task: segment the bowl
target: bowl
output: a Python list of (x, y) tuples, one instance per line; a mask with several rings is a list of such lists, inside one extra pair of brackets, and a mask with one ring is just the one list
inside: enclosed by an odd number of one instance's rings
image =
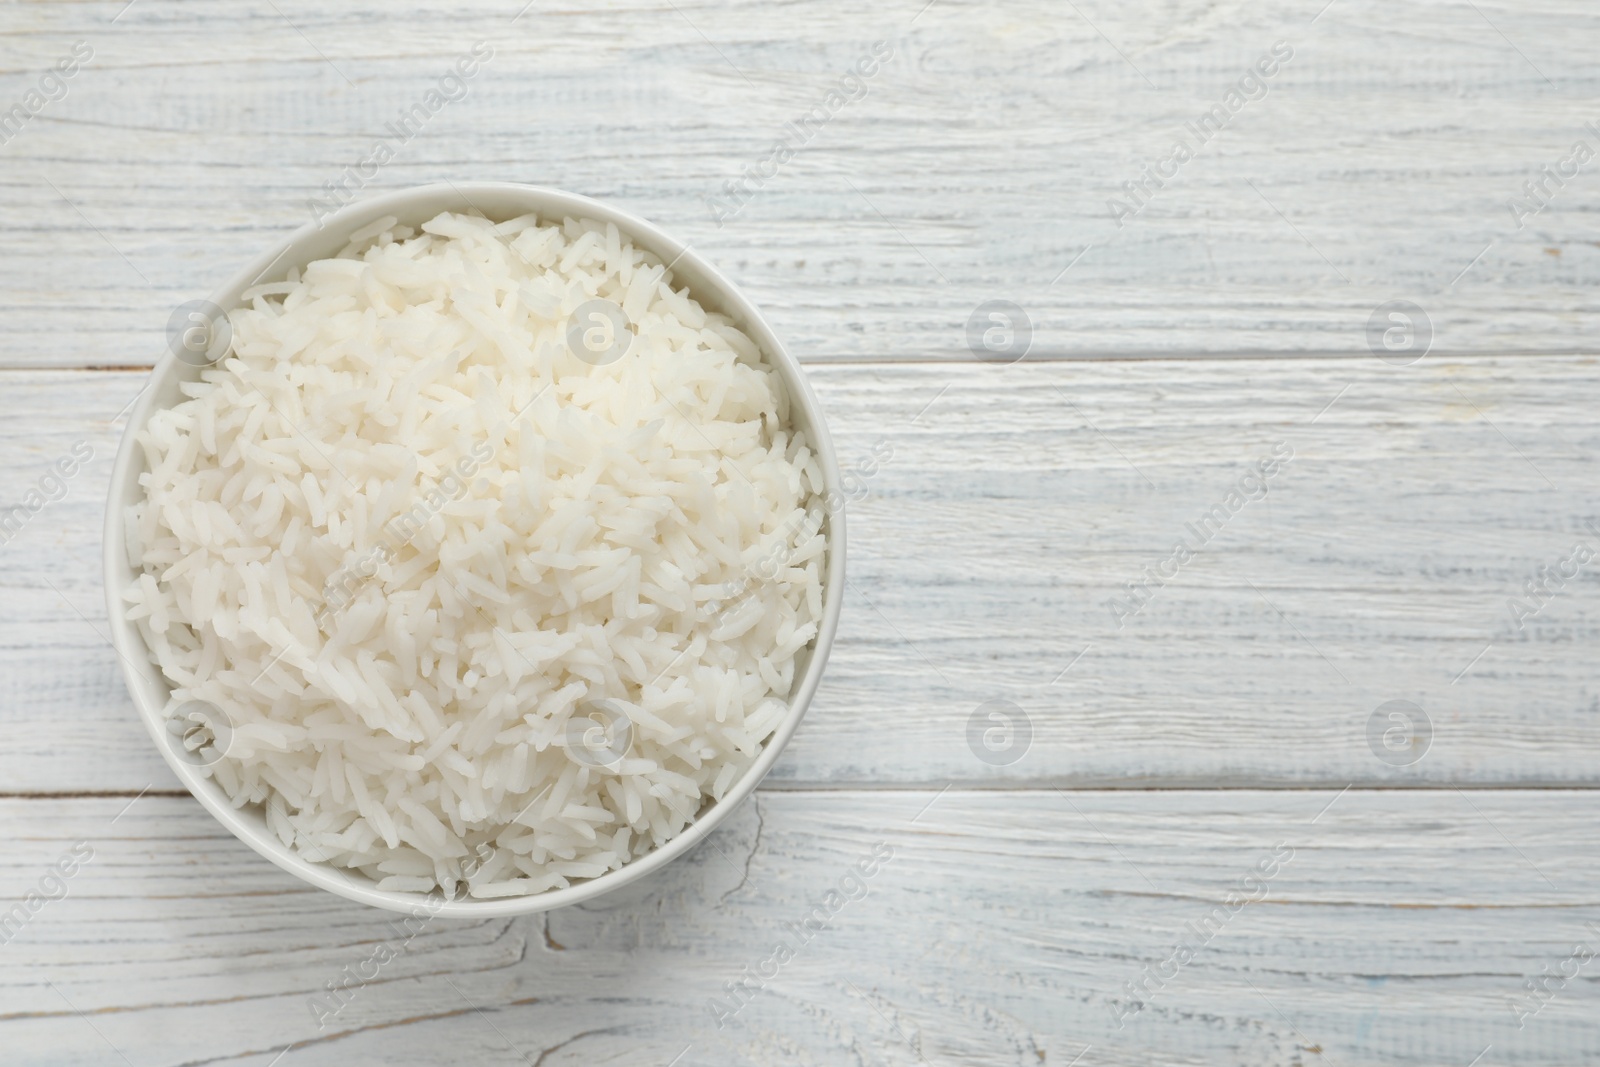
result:
[[(199, 379), (205, 360), (181, 359), (178, 345), (156, 365), (132, 411), (112, 470), (103, 541), (104, 578), (111, 632), (137, 712), (171, 770), (195, 798), (238, 838), (273, 863), (310, 884), (355, 901), (395, 911), (461, 917), (493, 917), (537, 912), (582, 902), (637, 881), (697, 847), (756, 789), (796, 730), (819, 683), (840, 615), (844, 576), (844, 516), (841, 508), (828, 507), (829, 545), (823, 580), (823, 613), (815, 641), (798, 653), (788, 712), (755, 761), (720, 800), (706, 805), (679, 835), (653, 851), (603, 875), (559, 889), (521, 897), (489, 899), (442, 899), (442, 894), (383, 890), (362, 872), (311, 861), (288, 848), (269, 829), (260, 804), (236, 809), (224, 791), (194, 762), (180, 757), (163, 715), (171, 693), (135, 625), (126, 620), (119, 595), (135, 577), (124, 543), (124, 510), (144, 497), (138, 479), (145, 465), (133, 438), (155, 411), (181, 402), (180, 382)], [(183, 317), (199, 306), (231, 311), (249, 286), (283, 277), (289, 268), (338, 254), (353, 233), (388, 214), (413, 227), (444, 211), (477, 211), (497, 222), (532, 212), (545, 220), (578, 217), (611, 222), (638, 247), (657, 254), (702, 305), (727, 315), (756, 342), (786, 388), (791, 402), (791, 424), (805, 431), (823, 469), (827, 501), (844, 500), (836, 455), (818, 402), (801, 369), (750, 299), (687, 245), (636, 216), (587, 197), (553, 189), (513, 183), (477, 182), (419, 186), (355, 202), (304, 226), (268, 248), (205, 301), (182, 305), (174, 314), (171, 330), (182, 332)]]

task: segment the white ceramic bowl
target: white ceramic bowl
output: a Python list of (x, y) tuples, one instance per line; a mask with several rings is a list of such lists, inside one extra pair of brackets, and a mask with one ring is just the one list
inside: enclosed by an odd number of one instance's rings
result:
[[(236, 809), (203, 769), (177, 756), (163, 714), (170, 692), (135, 626), (125, 619), (119, 597), (135, 576), (124, 546), (123, 511), (144, 497), (138, 479), (145, 465), (133, 437), (156, 410), (180, 403), (179, 382), (198, 379), (201, 368), (168, 353), (158, 364), (131, 414), (112, 472), (103, 545), (105, 583), (111, 630), (138, 713), (172, 770), (190, 791), (222, 824), (262, 856), (311, 884), (347, 898), (391, 910), (468, 917), (489, 917), (536, 912), (588, 900), (637, 880), (695, 848), (757, 787), (794, 733), (818, 685), (839, 618), (843, 593), (845, 542), (843, 509), (829, 508), (829, 554), (824, 579), (823, 616), (815, 642), (799, 654), (789, 713), (753, 764), (722, 800), (706, 807), (680, 835), (662, 847), (607, 874), (563, 889), (518, 898), (444, 900), (419, 893), (381, 890), (361, 873), (310, 861), (285, 847), (268, 829), (260, 807)], [(223, 311), (237, 307), (243, 290), (256, 283), (283, 278), (289, 267), (332, 256), (345, 247), (349, 234), (389, 214), (414, 227), (444, 210), (477, 210), (498, 221), (533, 212), (544, 218), (581, 217), (612, 222), (639, 247), (653, 251), (704, 306), (728, 314), (759, 346), (789, 391), (793, 424), (804, 431), (822, 465), (831, 501), (842, 499), (837, 460), (820, 407), (801, 370), (755, 307), (733, 284), (687, 246), (647, 222), (604, 203), (563, 191), (511, 183), (482, 182), (420, 186), (359, 201), (300, 229), (268, 249), (209, 297)]]

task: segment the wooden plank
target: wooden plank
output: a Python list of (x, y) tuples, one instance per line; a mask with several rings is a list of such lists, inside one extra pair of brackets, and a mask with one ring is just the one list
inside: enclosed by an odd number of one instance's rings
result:
[[(1369, 360), (1158, 361), (1014, 366), (828, 365), (812, 373), (860, 499), (851, 502), (850, 585), (841, 633), (816, 703), (769, 783), (777, 789), (822, 784), (1290, 785), (1595, 784), (1597, 600), (1594, 564), (1551, 586), (1538, 613), (1518, 620), (1507, 605), (1543, 567), (1560, 568), (1580, 542), (1600, 548), (1592, 358), (1426, 360), (1407, 369)], [(1, 384), (14, 417), (0, 424), (0, 500), (15, 501), (80, 440), (95, 454), (60, 501), (39, 512), (0, 553), (0, 586), (9, 609), (0, 624), (2, 791), (128, 790), (174, 785), (134, 719), (113, 653), (101, 638), (100, 511), (119, 422), (112, 422), (140, 385), (135, 373), (11, 371)], [(1369, 719), (1391, 700), (1412, 701), (1432, 723), (1431, 749), (1410, 765), (1382, 761), (1368, 742)], [(1028, 745), (980, 758), (971, 745), (974, 716), (992, 699), (1012, 700), (1032, 730)], [(1151, 567), (1170, 571), (1174, 542), (1198, 543), (1191, 523), (1210, 531), (1204, 547), (1129, 618), (1109, 606)], [(1294, 453), (1266, 482), (1267, 494), (1227, 516), (1228, 492), (1281, 445)], [(974, 736), (1004, 747), (985, 708)], [(1220, 504), (1221, 532), (1204, 525)]]
[[(1594, 792), (940, 792), (762, 794), (695, 854), (621, 895), (544, 916), (486, 922), (417, 921), (408, 941), (389, 924), (395, 917), (304, 888), (230, 838), (190, 799), (144, 797), (114, 820), (126, 798), (0, 800), (0, 820), (23, 829), (0, 857), (0, 900), (22, 898), (73, 845), (94, 853), (0, 950), (0, 1045), (17, 1061), (99, 1065), (123, 1057), (142, 1066), (235, 1063), (263, 1067), (292, 1042), (283, 1067), (388, 1062), (700, 1064), (739, 1062), (1010, 1065), (1285, 1064), (1583, 1063), (1600, 1056), (1600, 992), (1592, 961), (1571, 964), (1576, 945), (1600, 952)], [(362, 975), (321, 1030), (311, 1001), (349, 969)], [(762, 969), (769, 978), (732, 1012), (726, 985)], [(1550, 996), (1530, 1001), (1524, 983), (1548, 972), (1572, 977), (1544, 980)], [(795, 938), (792, 958), (768, 965), (783, 937)]]
[[(1544, 167), (1563, 164), (1580, 138), (1592, 148), (1600, 12), (1561, 0), (1506, 5), (1414, 0), (1385, 5), (1379, 34), (1358, 4), (1185, 2), (1161, 7), (1017, 0), (996, 9), (961, 0), (918, 1), (870, 12), (840, 0), (774, 7), (759, 0), (627, 4), (569, 10), (482, 1), (409, 3), (402, 18), (296, 0), (175, 4), (83, 1), (5, 6), (0, 64), (11, 73), (9, 105), (82, 39), (95, 57), (0, 150), (7, 159), (0, 195), (9, 252), (0, 262), (0, 365), (141, 365), (162, 350), (169, 310), (210, 290), (272, 240), (312, 217), (306, 203), (371, 154), (397, 113), (435, 88), (456, 57), (481, 40), (495, 50), (460, 100), (441, 108), (363, 187), (370, 192), (443, 179), (507, 179), (555, 185), (615, 200), (680, 234), (740, 281), (807, 358), (971, 358), (964, 327), (980, 303), (1005, 298), (1027, 309), (1034, 355), (1365, 352), (1365, 325), (1377, 305), (1404, 297), (1426, 309), (1438, 351), (1592, 351), (1600, 322), (1600, 243), (1589, 221), (1600, 206), (1592, 165), (1549, 189), (1549, 207), (1520, 220), (1508, 205)], [(721, 225), (708, 201), (769, 156), (791, 122), (817, 107), (880, 39), (895, 55)], [(1294, 50), (1265, 88), (1202, 147), (1185, 126), (1221, 100), (1279, 40)], [(1198, 153), (1121, 226), (1111, 202), (1187, 135)]]

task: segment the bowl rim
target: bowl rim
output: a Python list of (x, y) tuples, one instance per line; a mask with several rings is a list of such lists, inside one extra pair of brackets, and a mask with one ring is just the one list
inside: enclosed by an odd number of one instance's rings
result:
[[(137, 481), (143, 462), (135, 437), (157, 407), (157, 387), (184, 373), (184, 365), (169, 351), (154, 366), (131, 410), (120, 441), (108, 485), (102, 545), (103, 580), (112, 639), (129, 693), (154, 745), (186, 789), (232, 834), (270, 862), (310, 884), (350, 900), (409, 915), (488, 918), (534, 913), (583, 902), (633, 883), (694, 849), (756, 790), (792, 738), (818, 687), (839, 624), (845, 583), (845, 507), (828, 507), (829, 543), (823, 582), (823, 612), (808, 664), (791, 688), (788, 712), (758, 756), (722, 798), (700, 812), (676, 838), (617, 869), (569, 887), (526, 896), (483, 899), (381, 889), (364, 875), (304, 858), (234, 807), (222, 789), (200, 768), (178, 759), (163, 737), (166, 717), (141, 686), (135, 663), (155, 667), (135, 625), (126, 619), (121, 600), (121, 573), (134, 574), (124, 543), (124, 500), (141, 496)], [(350, 233), (390, 213), (403, 217), (431, 199), (455, 200), (452, 210), (473, 211), (472, 194), (519, 201), (543, 220), (570, 217), (606, 221), (672, 266), (699, 277), (688, 285), (694, 298), (714, 301), (755, 339), (786, 387), (790, 404), (804, 412), (809, 443), (821, 466), (828, 499), (844, 500), (838, 461), (822, 408), (798, 360), (789, 353), (756, 305), (730, 280), (691, 247), (646, 220), (605, 202), (551, 187), (503, 181), (445, 182), (408, 187), (355, 200), (279, 239), (210, 294), (209, 301), (229, 311), (239, 303), (230, 296), (258, 282), (283, 259), (327, 233)], [(289, 261), (302, 267), (314, 258), (303, 253)]]

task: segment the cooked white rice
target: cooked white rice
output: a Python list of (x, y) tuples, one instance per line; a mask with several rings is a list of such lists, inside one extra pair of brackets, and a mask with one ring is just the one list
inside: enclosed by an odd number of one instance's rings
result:
[[(141, 431), (147, 499), (128, 513), (129, 555), (139, 576), (124, 597), (172, 691), (169, 717), (196, 700), (217, 707), (233, 730), (209, 772), (237, 806), (263, 804), (270, 829), (304, 857), (362, 871), (383, 888), (490, 898), (537, 893), (601, 875), (665, 843), (741, 776), (785, 714), (797, 655), (818, 632), (827, 533), (821, 465), (790, 422), (783, 384), (749, 337), (672, 285), (669, 270), (606, 223), (442, 214), (415, 231), (388, 218), (358, 234), (344, 253), (246, 293), (247, 307), (231, 312), (232, 350)], [(568, 348), (568, 316), (596, 296), (619, 304), (638, 335), (622, 358), (596, 366)], [(600, 701), (628, 717), (608, 736), (632, 743), (610, 766), (574, 748), (568, 724)]]

